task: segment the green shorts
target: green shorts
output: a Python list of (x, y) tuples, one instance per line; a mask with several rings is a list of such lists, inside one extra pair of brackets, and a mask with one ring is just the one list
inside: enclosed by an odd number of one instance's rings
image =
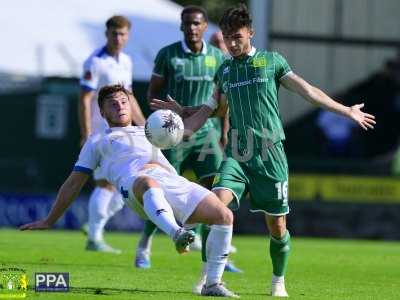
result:
[(217, 172), (223, 159), (223, 153), (219, 144), (219, 141), (216, 130), (212, 129), (206, 131), (202, 130), (192, 136), (192, 138), (188, 141), (183, 142), (173, 149), (163, 151), (166, 157), (179, 174), (182, 174), (186, 168), (192, 168), (198, 179), (202, 179), (207, 177), (214, 176)]
[(213, 190), (220, 189), (225, 189), (229, 190), (233, 193), (235, 201), (230, 204), (230, 209), (238, 209), (240, 202), (248, 192), (250, 196), (250, 212), (263, 211), (270, 215), (285, 215), (289, 213), (288, 198), (288, 169), (286, 157), (283, 147), (282, 142), (278, 142), (268, 149), (263, 157), (261, 154), (252, 156), (251, 159), (245, 162), (240, 162), (231, 155), (225, 160), (222, 163), (218, 173), (214, 179)]

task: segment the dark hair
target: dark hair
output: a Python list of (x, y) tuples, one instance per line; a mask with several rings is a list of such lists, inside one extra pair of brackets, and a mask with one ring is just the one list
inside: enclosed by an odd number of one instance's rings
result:
[(190, 6), (185, 6), (181, 13), (181, 21), (183, 21), (183, 17), (185, 14), (200, 13), (202, 14), (206, 22), (208, 22), (208, 16), (206, 10), (202, 7), (195, 5), (188, 5)]
[(230, 32), (235, 31), (243, 27), (252, 28), (252, 20), (249, 12), (245, 4), (242, 3), (237, 6), (229, 8), (223, 14), (219, 22), (219, 26), (223, 32)]
[(128, 97), (129, 99), (130, 92), (121, 84), (115, 84), (113, 85), (109, 85), (103, 86), (100, 90), (98, 94), (98, 104), (100, 109), (102, 108), (104, 103), (105, 99), (116, 93), (121, 92), (125, 93)]
[(126, 17), (119, 15), (114, 15), (106, 21), (106, 27), (107, 29), (114, 28), (122, 28), (127, 27), (130, 31), (131, 27), (131, 22)]

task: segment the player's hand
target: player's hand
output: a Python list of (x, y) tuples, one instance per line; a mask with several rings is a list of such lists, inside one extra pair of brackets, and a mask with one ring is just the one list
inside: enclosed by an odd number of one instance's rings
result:
[(41, 230), (48, 229), (51, 227), (50, 224), (47, 223), (46, 220), (41, 220), (37, 221), (20, 226), (19, 229), (23, 231), (26, 230)]
[(183, 141), (189, 141), (189, 140), (192, 136), (194, 133), (194, 132), (190, 126), (190, 125), (184, 122), (184, 130), (183, 137)]
[(182, 106), (174, 100), (171, 96), (167, 95), (167, 96), (166, 100), (152, 99), (150, 101), (150, 109), (154, 110), (161, 109), (168, 109), (173, 111), (182, 116), (183, 110)]
[(360, 125), (364, 130), (373, 129), (375, 124), (376, 124), (375, 120), (375, 116), (372, 115), (367, 113), (362, 112), (361, 110), (364, 106), (364, 103), (360, 103), (362, 104), (357, 104), (350, 107), (350, 111), (349, 114), (350, 118)]

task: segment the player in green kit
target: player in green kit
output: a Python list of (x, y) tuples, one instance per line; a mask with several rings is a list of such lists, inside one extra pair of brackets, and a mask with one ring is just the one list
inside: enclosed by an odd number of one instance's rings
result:
[[(266, 221), (271, 237), (269, 251), (272, 262), (272, 275), (271, 296), (287, 297), (284, 279), (290, 251), (290, 236), (286, 226), (286, 216), (289, 212), (288, 199), (288, 167), (282, 142), (285, 138), (278, 107), (278, 90), (281, 85), (287, 89), (298, 94), (311, 103), (347, 117), (359, 124), (365, 130), (374, 126), (374, 116), (361, 111), (363, 104), (347, 107), (333, 100), (322, 91), (307, 82), (293, 72), (284, 58), (276, 52), (270, 52), (252, 47), (251, 42), (253, 32), (251, 18), (246, 7), (242, 5), (224, 11), (219, 24), (223, 34), (225, 43), (232, 57), (221, 65), (215, 77), (217, 88), (213, 96), (207, 104), (196, 108), (182, 107), (172, 100), (165, 102), (154, 99), (151, 104), (152, 108), (170, 108), (184, 115), (190, 112), (194, 114), (184, 120), (188, 136), (202, 126), (209, 116), (223, 112), (229, 107), (231, 126), (229, 134), (229, 142), (226, 149), (227, 159), (222, 163), (213, 185), (213, 190), (224, 204), (238, 205), (247, 192), (250, 194), (251, 211), (265, 211)], [(214, 98), (220, 98), (220, 93), (222, 97), (218, 103)]]
[[(203, 41), (203, 35), (207, 28), (208, 17), (206, 12), (203, 8), (196, 6), (186, 6), (181, 13), (181, 29), (184, 39), (162, 48), (157, 55), (148, 91), (148, 100), (168, 94), (184, 106), (196, 106), (204, 104), (212, 95), (214, 88), (214, 79), (216, 72), (225, 58), (224, 54), (217, 48)], [(215, 175), (222, 161), (222, 153), (220, 142), (224, 145), (224, 138), (227, 134), (216, 132), (214, 122), (210, 119), (203, 125), (189, 141), (182, 143), (175, 148), (165, 152), (166, 157), (181, 175), (185, 167), (191, 166), (202, 185), (210, 189)], [(151, 221), (147, 221), (136, 251), (135, 266), (139, 268), (150, 268), (150, 257), (151, 241), (156, 227)], [(240, 271), (229, 261), (225, 271)], [(203, 261), (205, 261), (205, 249), (203, 249)], [(202, 228), (206, 233), (208, 228)], [(226, 129), (223, 125), (222, 131)]]

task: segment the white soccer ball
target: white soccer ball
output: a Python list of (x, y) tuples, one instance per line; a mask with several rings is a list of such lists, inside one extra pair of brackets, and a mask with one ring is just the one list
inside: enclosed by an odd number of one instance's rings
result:
[(147, 138), (151, 144), (158, 148), (163, 149), (168, 149), (172, 148), (177, 145), (182, 141), (184, 130), (184, 125), (182, 120), (180, 116), (174, 112), (170, 110), (162, 109), (164, 110), (158, 110), (152, 113), (147, 119), (145, 125), (145, 133)]

